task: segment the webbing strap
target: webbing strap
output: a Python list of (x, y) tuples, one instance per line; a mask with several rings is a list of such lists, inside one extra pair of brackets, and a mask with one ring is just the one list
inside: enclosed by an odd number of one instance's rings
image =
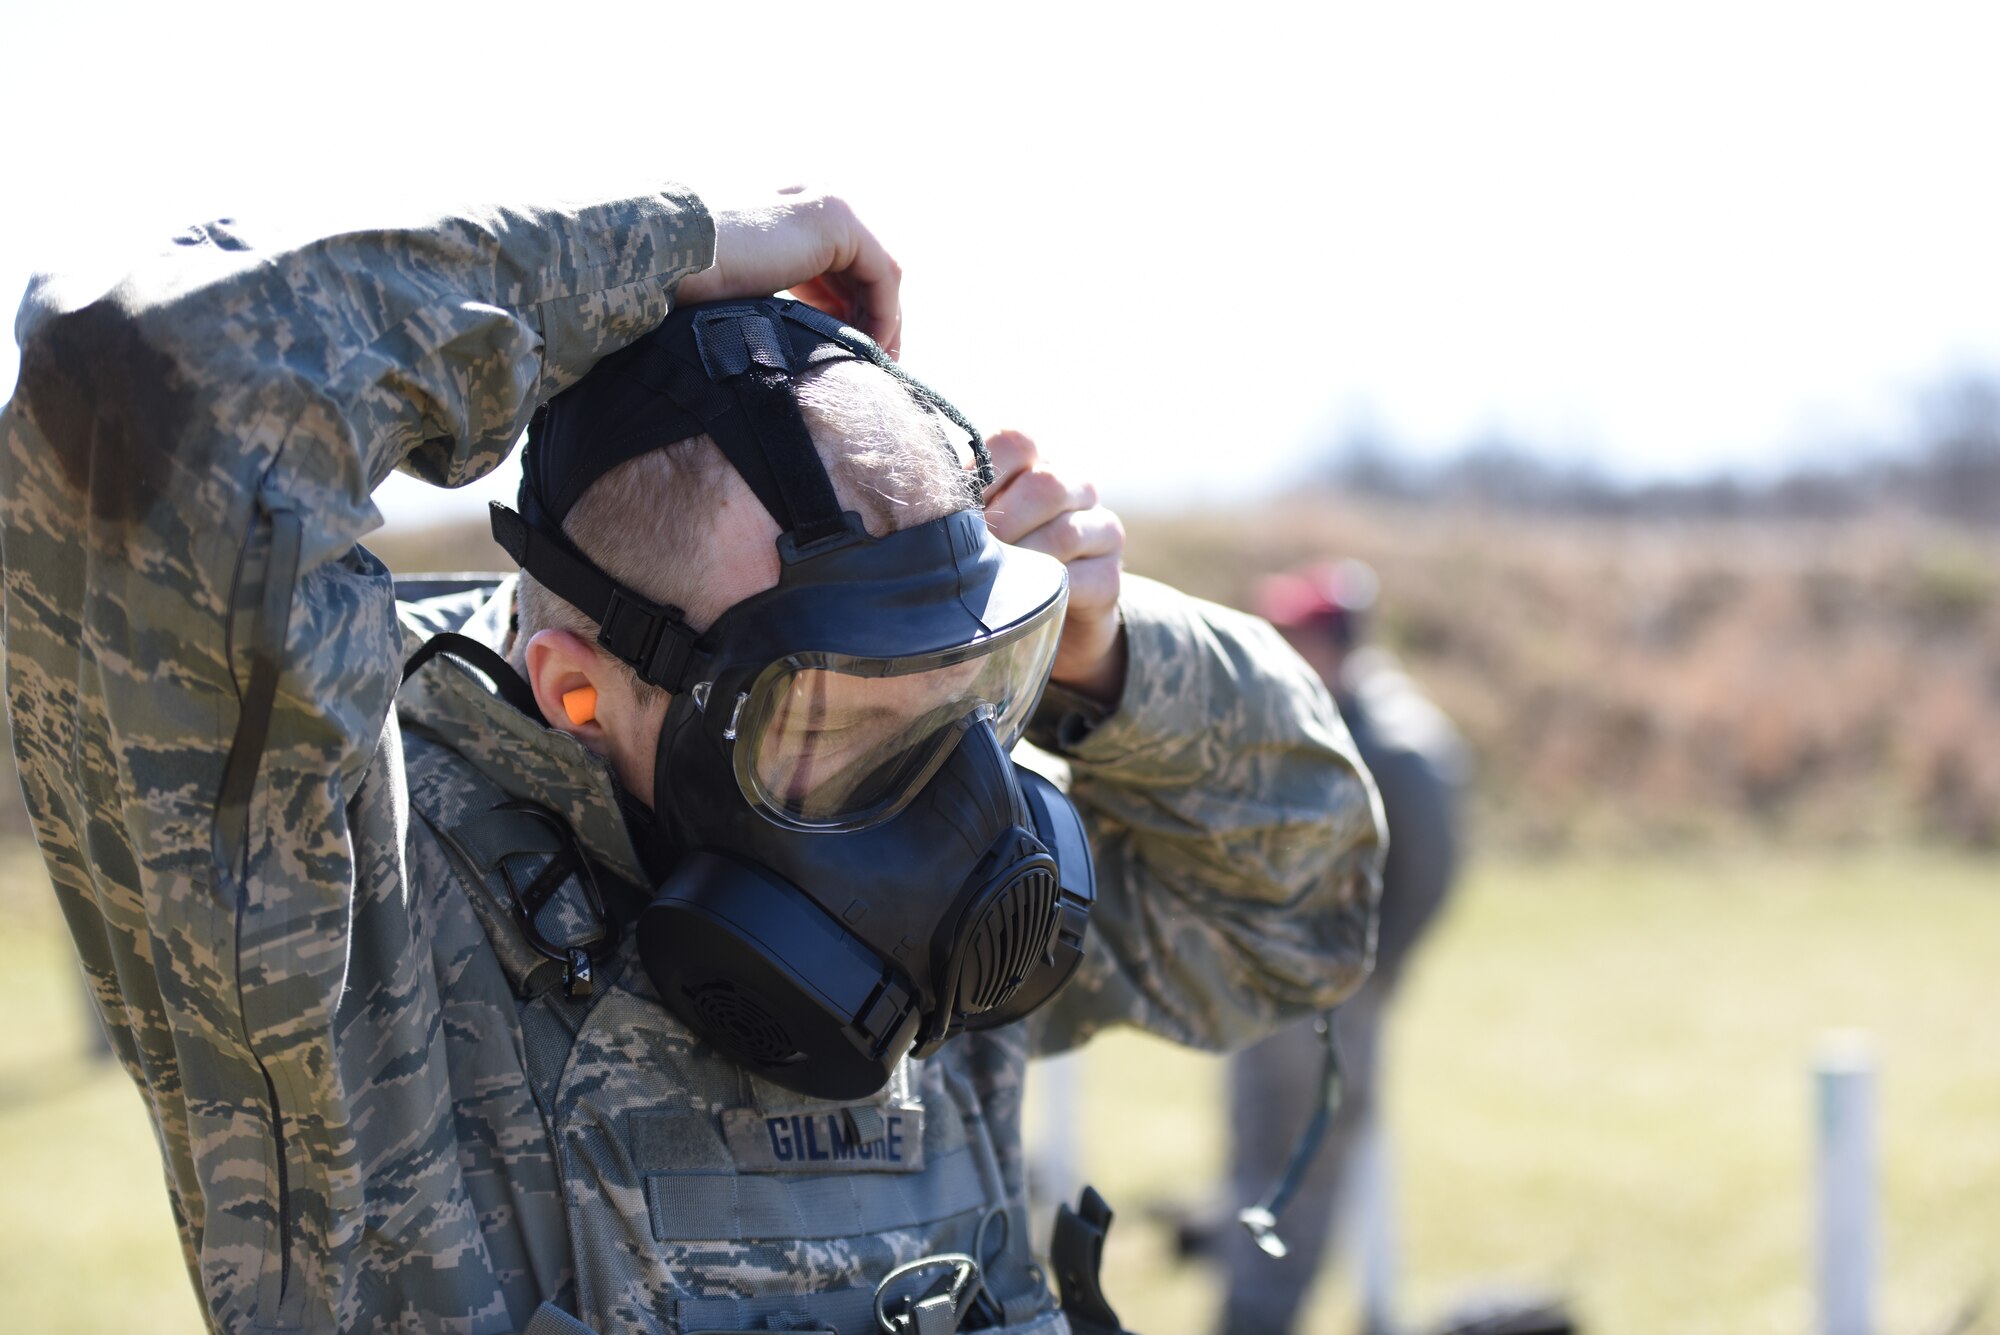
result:
[[(874, 1316), (876, 1296), (874, 1286), (866, 1285), (846, 1289), (756, 1298), (682, 1298), (674, 1304), (679, 1330), (727, 1335), (759, 1331), (826, 1332), (830, 1335), (878, 1335), (881, 1329)], [(932, 1276), (916, 1275), (891, 1287), (888, 1297), (895, 1306), (922, 1295)]]
[[(879, 1335), (880, 1329), (874, 1317), (874, 1291), (865, 1286), (827, 1293), (755, 1299), (715, 1298), (677, 1300), (674, 1311), (682, 1329), (694, 1335), (730, 1335), (761, 1331), (789, 1331), (819, 1335)], [(1061, 1318), (1056, 1310), (1047, 1306), (1009, 1322), (997, 1335), (1053, 1335)], [(927, 1276), (917, 1276), (892, 1286), (887, 1297), (893, 1306), (922, 1294)], [(970, 1332), (975, 1327), (965, 1326), (960, 1329)]]
[(969, 1148), (962, 1148), (937, 1155), (924, 1172), (917, 1174), (861, 1173), (813, 1177), (724, 1172), (646, 1174), (646, 1189), (656, 1240), (667, 1241), (693, 1238), (744, 1241), (771, 1239), (837, 1239), (935, 1223), (982, 1209), (986, 1196)]
[(857, 1288), (830, 1293), (762, 1298), (727, 1298), (679, 1299), (674, 1306), (678, 1329), (703, 1335), (744, 1335), (759, 1331), (787, 1331), (831, 1335), (877, 1335), (878, 1327), (873, 1318), (873, 1289)]
[[(586, 382), (538, 409), (530, 427), (520, 514), (496, 502), (491, 509), (493, 536), (523, 570), (598, 623), (598, 642), (650, 683), (677, 694), (696, 681), (697, 637), (679, 609), (654, 602), (610, 577), (571, 544), (559, 526), (584, 490), (610, 470), (650, 450), (707, 433), (799, 551), (866, 531), (840, 509), (837, 494), (793, 394), (797, 375), (826, 361), (850, 357), (866, 361), (898, 380), (920, 406), (938, 411), (966, 432), (978, 471), (966, 480), (973, 499), (994, 477), (990, 456), (978, 432), (956, 408), (903, 370), (860, 331), (799, 301), (767, 299), (698, 306), (672, 315), (652, 333), (605, 359)], [(939, 443), (954, 462), (958, 456), (940, 435)]]
[[(701, 312), (695, 319), (692, 336), (708, 380), (726, 390), (736, 410), (715, 416), (705, 424), (723, 454), (786, 533), (796, 534), (801, 546), (832, 536), (844, 528), (836, 493), (796, 402), (793, 380), (796, 370), (790, 337), (771, 306), (756, 304)], [(666, 388), (685, 408), (702, 390), (676, 375)]]
[(596, 1335), (594, 1329), (554, 1304), (545, 1301), (534, 1312), (522, 1335)]
[(803, 546), (843, 531), (844, 523), (836, 493), (791, 392), (789, 373), (758, 366), (749, 368), (732, 381), (740, 411), (711, 423), (711, 433), (719, 448), (785, 532), (795, 534)]
[(576, 1039), (577, 1013), (583, 1008), (579, 1003), (566, 999), (554, 976), (559, 970), (549, 970), (550, 986), (519, 1010), (522, 1039), (531, 1089), (545, 1118), (554, 1119), (560, 1081)]
[(498, 502), (491, 502), (490, 513), (493, 536), (513, 560), (543, 585), (598, 623), (597, 641), (609, 652), (632, 667), (643, 680), (676, 694), (686, 688), (688, 668), (695, 660), (696, 633), (678, 608), (655, 602), (606, 575), (565, 540), (527, 522), (521, 515)]
[(531, 687), (500, 654), (484, 643), (457, 632), (442, 632), (428, 639), (404, 664), (402, 679), (404, 683), (431, 660), (441, 655), (458, 658), (490, 679), (497, 692), (514, 708), (533, 719), (542, 718)]

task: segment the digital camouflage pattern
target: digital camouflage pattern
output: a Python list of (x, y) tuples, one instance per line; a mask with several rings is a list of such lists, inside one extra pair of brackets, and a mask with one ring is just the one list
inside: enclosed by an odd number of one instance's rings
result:
[(1119, 604), (1129, 641), (1128, 679), (1117, 709), (1109, 715), (1053, 687), (1030, 737), (1068, 760), (1071, 794), (1090, 827), (1099, 883), (1090, 948), (1077, 975), (1053, 1004), (1028, 1018), (1042, 1053), (1060, 1052), (1110, 1024), (1133, 1024), (1183, 1044), (1217, 1050), (1235, 1049), (1271, 1031), (1285, 1018), (1326, 1008), (1360, 984), (1370, 966), (1381, 855), (1379, 801), (1320, 682), (1267, 623), (1127, 574)]
[[(798, 1112), (801, 1101), (719, 1061), (660, 1008), (625, 945), (593, 999), (571, 1001), (503, 914), (504, 871), (477, 865), (476, 821), (503, 799), (526, 799), (567, 821), (614, 901), (630, 908), (640, 877), (608, 769), (570, 739), (512, 711), (459, 662), (436, 659), (397, 694), (405, 655), (470, 607), (397, 610), (388, 572), (357, 543), (378, 521), (369, 492), (395, 466), (448, 486), (476, 478), (506, 455), (534, 405), (663, 317), (679, 278), (709, 263), (714, 230), (698, 200), (671, 190), (614, 203), (485, 213), (287, 244), (223, 222), (192, 230), (108, 290), (37, 279), (18, 319), (22, 378), (0, 421), (7, 694), (26, 802), (108, 1031), (153, 1114), (187, 1258), (213, 1326), (221, 1330), (519, 1331), (542, 1300), (560, 1300), (602, 1330), (786, 1329), (813, 1312), (855, 1335), (852, 1297), (895, 1262), (945, 1246), (982, 1247), (1011, 1330), (1062, 1330), (1026, 1260), (1019, 1120), (1026, 1027), (959, 1041), (898, 1077), (926, 1111), (922, 1173), (790, 1175), (737, 1172), (720, 1137), (720, 1111)], [(1366, 966), (1377, 856), (1373, 801), (1323, 693), (1266, 628), (1133, 580), (1126, 604), (1133, 665), (1125, 700), (1092, 731), (1072, 716), (1058, 726), (1100, 858), (1099, 943), (1079, 980), (1036, 1026), (1044, 1047), (1065, 1046), (1110, 1023), (1139, 1023), (1187, 1042), (1232, 1045), (1350, 988)], [(537, 921), (559, 942), (588, 926), (573, 882)], [(465, 629), (497, 643), (509, 605), (504, 588)], [(860, 1132), (874, 1117), (866, 1107), (836, 1111)]]
[[(1262, 1252), (1246, 1229), (1224, 1226), (1218, 1246), (1228, 1285), (1220, 1330), (1229, 1334), (1294, 1330), (1317, 1272), (1331, 1252), (1342, 1188), (1361, 1137), (1376, 1116), (1384, 1022), (1409, 959), (1448, 897), (1459, 865), (1461, 800), (1470, 772), (1470, 755), (1453, 724), (1381, 650), (1365, 647), (1347, 655), (1338, 688), (1341, 715), (1378, 788), (1391, 841), (1383, 868), (1374, 971), (1333, 1017), (1341, 1062), (1341, 1096), (1320, 1151), (1286, 1208), (1284, 1233), (1291, 1251), (1277, 1260)], [(1323, 1076), (1325, 1040), (1311, 1023), (1301, 1021), (1235, 1055), (1229, 1075), (1229, 1190), (1234, 1201), (1254, 1201), (1284, 1172), (1292, 1138), (1313, 1114)]]

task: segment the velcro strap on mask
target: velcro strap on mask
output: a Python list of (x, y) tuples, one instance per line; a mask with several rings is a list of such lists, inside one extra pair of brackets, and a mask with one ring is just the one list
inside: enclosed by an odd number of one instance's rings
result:
[(650, 683), (677, 693), (692, 683), (698, 637), (678, 608), (652, 601), (603, 572), (565, 537), (560, 525), (586, 489), (611, 469), (650, 450), (706, 433), (782, 529), (781, 550), (791, 555), (837, 547), (868, 536), (858, 517), (844, 511), (797, 403), (796, 377), (813, 366), (840, 359), (865, 360), (896, 379), (920, 405), (936, 410), (967, 431), (981, 486), (993, 482), (991, 460), (976, 429), (942, 397), (910, 377), (860, 331), (800, 301), (773, 299), (708, 304), (677, 311), (652, 333), (604, 359), (585, 381), (541, 407), (531, 421), (519, 513), (495, 503), (491, 515), (494, 537), (525, 571), (599, 624), (598, 642)]
[(676, 694), (691, 684), (698, 636), (678, 608), (653, 601), (606, 575), (565, 541), (529, 524), (522, 516), (496, 501), (490, 507), (492, 531), (497, 542), (519, 566), (552, 592), (598, 622), (598, 642), (614, 656), (630, 665), (644, 681)]
[(704, 311), (696, 317), (693, 334), (703, 365), (712, 381), (733, 393), (735, 409), (708, 422), (708, 429), (717, 446), (785, 533), (794, 534), (802, 547), (834, 536), (847, 529), (836, 492), (798, 407), (793, 387), (795, 369), (788, 335), (765, 308), (754, 306)]

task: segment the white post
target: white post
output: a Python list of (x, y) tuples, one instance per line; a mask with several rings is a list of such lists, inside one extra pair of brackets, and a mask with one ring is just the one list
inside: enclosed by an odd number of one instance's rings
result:
[(1377, 1108), (1372, 1108), (1353, 1145), (1346, 1214), (1359, 1287), (1364, 1335), (1386, 1335), (1397, 1330), (1395, 1308), (1398, 1255), (1392, 1172), (1387, 1133)]
[(1822, 1335), (1874, 1335), (1873, 1294), (1876, 1244), (1875, 1199), (1875, 1072), (1865, 1035), (1847, 1032), (1830, 1034), (1823, 1039), (1816, 1066), (1817, 1144), (1816, 1148), (1818, 1332)]
[(1075, 1206), (1083, 1184), (1081, 1165), (1084, 1107), (1082, 1092), (1084, 1053), (1075, 1051), (1030, 1064), (1030, 1095), (1037, 1104), (1041, 1131), (1028, 1166), (1032, 1210), (1031, 1219), (1037, 1247), (1046, 1252), (1047, 1239), (1040, 1235), (1052, 1228), (1056, 1202)]

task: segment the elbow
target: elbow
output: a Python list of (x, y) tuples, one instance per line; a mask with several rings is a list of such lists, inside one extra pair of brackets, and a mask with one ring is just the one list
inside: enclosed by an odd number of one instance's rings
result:
[(194, 395), (174, 358), (149, 339), (145, 323), (117, 289), (75, 309), (34, 308), (44, 289), (31, 290), (22, 336), (20, 371), (13, 407), (45, 439), (58, 470), (95, 519), (120, 526), (132, 523), (165, 491), (179, 450), (188, 436)]
[(1324, 1010), (1339, 1004), (1360, 987), (1372, 971), (1375, 960), (1386, 841), (1379, 809), (1370, 790), (1370, 801), (1350, 803), (1332, 826), (1324, 851), (1327, 861), (1320, 871), (1313, 915), (1317, 928), (1312, 938), (1321, 967), (1314, 986), (1313, 1008)]
[(1314, 1004), (1316, 1009), (1328, 1009), (1345, 1000), (1364, 983), (1373, 970), (1376, 953), (1381, 883), (1379, 859), (1371, 852), (1337, 869), (1334, 878), (1340, 895), (1325, 917), (1325, 934), (1321, 943), (1324, 967)]
[(1356, 990), (1373, 970), (1389, 835), (1381, 799), (1374, 781), (1356, 761), (1348, 799), (1337, 810), (1329, 870), (1335, 889), (1333, 920), (1339, 965), (1328, 989), (1334, 994), (1329, 1007)]

